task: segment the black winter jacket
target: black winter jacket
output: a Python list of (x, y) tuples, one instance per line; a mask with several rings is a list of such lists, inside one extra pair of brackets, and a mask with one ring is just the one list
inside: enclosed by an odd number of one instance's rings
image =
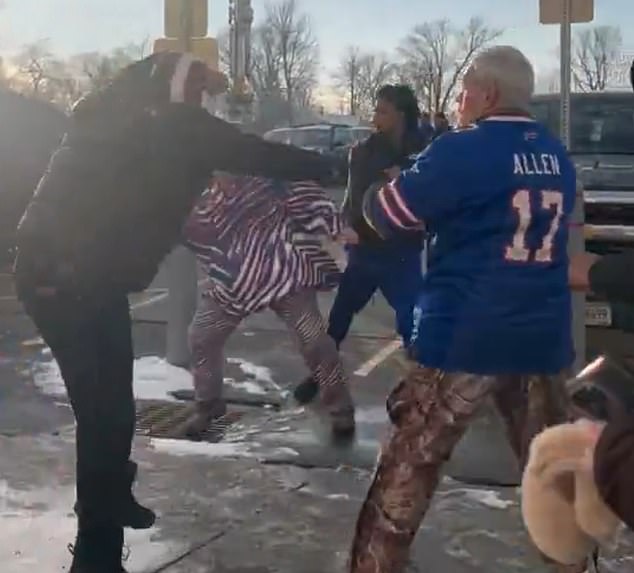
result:
[(380, 237), (366, 222), (363, 213), (363, 202), (365, 194), (371, 185), (384, 180), (387, 184), (388, 179), (384, 172), (391, 167), (398, 166), (402, 169), (409, 168), (412, 164), (412, 156), (421, 152), (426, 145), (426, 140), (422, 133), (415, 131), (405, 139), (403, 150), (397, 150), (387, 137), (379, 133), (372, 134), (369, 138), (352, 148), (350, 153), (348, 183), (345, 197), (342, 209), (344, 217), (359, 236), (360, 244), (381, 248), (400, 247), (404, 246), (421, 247), (423, 238), (422, 234), (415, 233), (386, 240)]
[(162, 260), (180, 240), (182, 227), (197, 197), (203, 192), (215, 170), (290, 180), (320, 180), (330, 174), (330, 166), (321, 156), (285, 145), (266, 142), (258, 137), (244, 134), (229, 124), (212, 116), (202, 108), (170, 102), (124, 117), (98, 112), (85, 115), (78, 111), (59, 150), (54, 154), (18, 229), (18, 256), (15, 269), (18, 290), (48, 287), (88, 298), (98, 297), (112, 293), (129, 293), (144, 290), (153, 279)]

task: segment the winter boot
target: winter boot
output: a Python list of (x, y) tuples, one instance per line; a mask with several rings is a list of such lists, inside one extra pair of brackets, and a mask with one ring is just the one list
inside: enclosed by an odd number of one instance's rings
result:
[(224, 417), (227, 413), (226, 401), (221, 399), (196, 402), (195, 408), (194, 412), (176, 432), (179, 436), (194, 441), (200, 441), (214, 420)]
[(353, 439), (356, 433), (355, 412), (354, 408), (353, 408), (343, 410), (330, 414), (332, 435), (336, 442), (346, 442)]
[(69, 573), (127, 573), (122, 564), (124, 541), (123, 528), (115, 525), (104, 525), (85, 527), (80, 526), (77, 535), (75, 544), (68, 547), (73, 557)]
[(313, 402), (319, 393), (319, 387), (317, 382), (312, 376), (308, 376), (294, 389), (293, 395), (296, 401), (301, 405), (305, 405)]
[(138, 467), (136, 463), (129, 461), (126, 467), (126, 478), (122, 494), (122, 501), (118, 512), (117, 513), (119, 526), (140, 530), (149, 529), (155, 524), (156, 516), (154, 512), (138, 503), (134, 496), (132, 489), (137, 475)]
[(111, 474), (83, 478), (82, 489), (90, 492), (88, 499), (93, 501), (89, 506), (83, 507), (78, 501), (75, 505), (75, 511), (79, 518), (80, 522), (89, 523), (99, 520), (108, 519), (120, 527), (129, 527), (133, 529), (148, 529), (152, 527), (156, 519), (154, 512), (138, 503), (134, 496), (132, 490), (137, 474), (137, 464), (131, 461), (127, 461), (123, 472), (119, 471)]

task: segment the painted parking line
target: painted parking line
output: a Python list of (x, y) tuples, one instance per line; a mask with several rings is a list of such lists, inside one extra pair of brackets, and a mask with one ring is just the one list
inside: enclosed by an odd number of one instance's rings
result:
[(359, 367), (354, 373), (355, 376), (366, 377), (383, 362), (390, 357), (393, 353), (402, 348), (402, 340), (394, 340), (388, 344), (377, 352), (372, 357), (362, 364)]
[[(168, 289), (155, 289), (162, 291), (155, 295), (131, 305), (131, 310), (134, 311), (139, 309), (148, 307), (163, 301), (169, 298), (170, 294)], [(198, 280), (198, 287), (201, 287), (206, 281), (205, 279)]]

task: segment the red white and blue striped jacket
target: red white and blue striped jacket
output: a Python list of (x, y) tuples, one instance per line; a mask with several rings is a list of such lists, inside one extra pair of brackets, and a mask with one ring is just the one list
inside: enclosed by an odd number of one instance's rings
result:
[(324, 247), (324, 239), (332, 239), (341, 232), (342, 224), (338, 209), (322, 188), (315, 183), (307, 182), (289, 183), (262, 178), (218, 174), (211, 183), (193, 210), (184, 228), (186, 244), (196, 255), (208, 277), (208, 293), (216, 299), (227, 312), (243, 316), (264, 309), (272, 303), (301, 288), (330, 289), (337, 285), (341, 271), (333, 257)]

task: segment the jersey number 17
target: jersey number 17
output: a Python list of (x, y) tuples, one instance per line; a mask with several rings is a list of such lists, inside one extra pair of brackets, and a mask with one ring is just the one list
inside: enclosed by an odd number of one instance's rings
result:
[(523, 262), (534, 261), (540, 263), (548, 263), (552, 261), (552, 255), (554, 238), (559, 228), (563, 213), (563, 197), (561, 192), (552, 190), (543, 190), (538, 193), (541, 203), (540, 208), (552, 213), (552, 220), (549, 228), (542, 240), (541, 248), (531, 250), (527, 246), (526, 235), (532, 221), (531, 195), (529, 190), (518, 190), (513, 197), (512, 204), (519, 217), (518, 225), (511, 244), (506, 247), (505, 258), (510, 261)]

